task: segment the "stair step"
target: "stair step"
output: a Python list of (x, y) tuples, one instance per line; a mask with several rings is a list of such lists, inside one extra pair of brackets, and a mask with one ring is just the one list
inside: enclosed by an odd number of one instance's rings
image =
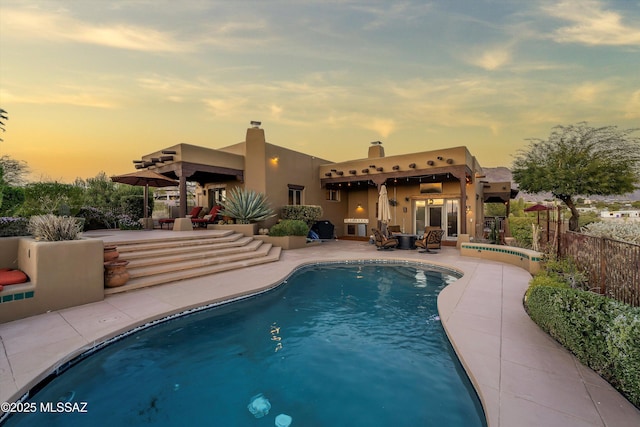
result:
[(236, 261), (248, 258), (256, 258), (266, 256), (271, 248), (271, 244), (266, 244), (258, 240), (249, 245), (249, 249), (253, 248), (253, 250), (244, 250), (239, 252), (220, 254), (216, 257), (214, 253), (204, 254), (194, 259), (188, 259), (184, 260), (178, 259), (174, 261), (163, 260), (165, 261), (148, 265), (145, 264), (139, 265), (132, 263), (127, 267), (132, 279), (135, 278), (164, 273), (172, 271), (178, 271)]
[[(218, 237), (202, 237), (198, 239), (188, 238), (176, 238), (151, 241), (139, 242), (114, 243), (118, 248), (119, 253), (124, 254), (141, 251), (148, 251), (162, 249), (166, 249), (189, 248), (206, 245), (213, 243), (233, 242), (244, 237), (241, 233), (231, 233)], [(251, 237), (246, 238), (251, 239)]]
[(251, 237), (246, 237), (242, 236), (234, 240), (227, 240), (226, 238), (212, 239), (202, 244), (185, 246), (176, 246), (166, 245), (153, 249), (129, 251), (125, 251), (121, 252), (122, 258), (131, 261), (142, 259), (167, 259), (180, 256), (210, 256), (214, 251), (226, 249), (242, 248), (246, 248), (248, 244), (256, 240)]
[[(130, 279), (124, 286), (104, 289), (106, 295), (118, 293), (140, 288), (199, 277), (233, 269), (237, 269), (260, 264), (278, 261), (280, 257), (281, 251), (281, 247), (270, 247), (266, 255), (258, 257), (254, 256), (235, 261), (197, 267), (184, 270), (180, 270), (149, 276)], [(261, 246), (266, 246), (266, 243)]]

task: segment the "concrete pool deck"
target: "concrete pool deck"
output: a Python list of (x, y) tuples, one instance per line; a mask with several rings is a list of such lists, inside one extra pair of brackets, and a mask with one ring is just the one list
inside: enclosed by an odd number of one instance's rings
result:
[[(522, 306), (522, 301), (530, 276), (525, 270), (511, 265), (461, 256), (455, 248), (444, 247), (440, 253), (428, 254), (405, 250), (379, 251), (366, 242), (348, 241), (331, 241), (303, 249), (282, 251), (281, 261), (108, 296), (103, 301), (49, 313), (0, 325), (0, 401), (10, 401), (37, 383), (62, 364), (98, 343), (146, 322), (191, 308), (268, 288), (278, 283), (300, 265), (317, 262), (373, 259), (417, 261), (452, 267), (463, 272), (465, 276), (446, 288), (439, 297), (439, 309), (442, 322), (483, 403), (489, 427), (585, 426), (628, 427), (640, 425), (640, 412), (598, 375), (584, 366), (529, 319)], [(108, 231), (99, 236), (106, 242), (136, 237), (137, 233)], [(164, 238), (169, 231), (144, 231), (144, 238)]]

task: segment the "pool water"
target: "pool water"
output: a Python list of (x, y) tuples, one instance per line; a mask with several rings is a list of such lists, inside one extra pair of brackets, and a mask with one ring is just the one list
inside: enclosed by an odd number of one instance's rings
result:
[[(175, 319), (127, 336), (81, 361), (53, 380), (34, 396), (30, 402), (86, 402), (86, 413), (51, 413), (15, 414), (6, 420), (7, 426), (221, 426), (274, 426), (276, 416), (283, 413), (293, 417), (292, 426), (449, 426), (486, 426), (486, 421), (477, 397), (452, 350), (437, 315), (436, 301), (438, 293), (455, 278), (446, 272), (413, 265), (357, 264), (339, 264), (301, 269), (292, 275), (284, 286), (255, 297)], [(270, 401), (271, 409), (263, 418), (256, 418), (248, 409), (250, 398), (261, 393)]]

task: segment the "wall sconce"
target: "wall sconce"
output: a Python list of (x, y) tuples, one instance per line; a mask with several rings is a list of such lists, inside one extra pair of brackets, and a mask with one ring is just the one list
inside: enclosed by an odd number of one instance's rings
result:
[(471, 206), (469, 205), (466, 206), (466, 211), (467, 213), (471, 213)]
[(358, 211), (359, 212), (364, 210), (364, 208), (363, 208), (361, 203), (358, 203), (356, 207), (356, 211)]

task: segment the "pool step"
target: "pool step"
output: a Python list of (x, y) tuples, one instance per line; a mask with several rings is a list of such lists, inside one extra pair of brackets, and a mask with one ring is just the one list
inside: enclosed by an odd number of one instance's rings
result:
[(281, 248), (251, 237), (229, 231), (225, 231), (218, 234), (199, 237), (189, 236), (137, 241), (108, 242), (117, 245), (120, 259), (129, 261), (127, 268), (131, 278), (124, 286), (113, 288), (105, 288), (105, 295), (198, 277), (249, 266), (278, 261), (281, 253)]

